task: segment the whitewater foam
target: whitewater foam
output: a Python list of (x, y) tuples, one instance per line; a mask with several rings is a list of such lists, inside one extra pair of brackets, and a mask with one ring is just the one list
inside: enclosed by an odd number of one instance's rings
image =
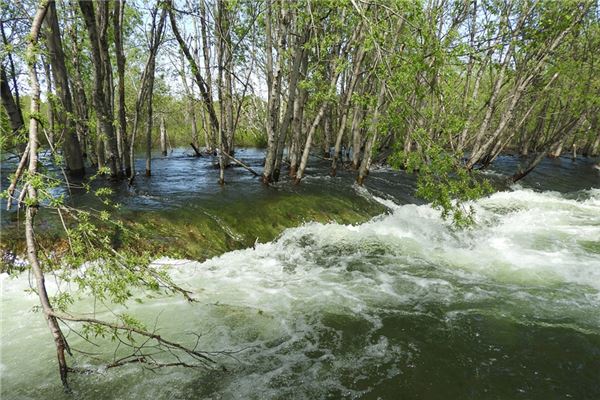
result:
[[(511, 329), (559, 329), (587, 334), (600, 331), (600, 190), (594, 189), (568, 196), (557, 193), (520, 189), (497, 193), (473, 203), (476, 210), (476, 226), (465, 231), (457, 231), (428, 205), (399, 205), (384, 199), (377, 199), (391, 211), (360, 225), (310, 223), (284, 232), (277, 240), (221, 255), (202, 263), (164, 258), (155, 261), (156, 266), (167, 266), (174, 281), (192, 292), (198, 303), (191, 305), (179, 298), (159, 297), (141, 304), (131, 304), (128, 311), (153, 322), (159, 310), (164, 310), (158, 321), (162, 335), (190, 332), (200, 333), (199, 346), (208, 351), (234, 349), (235, 357), (220, 360), (232, 373), (213, 380), (206, 374), (199, 385), (194, 385), (195, 375), (179, 371), (166, 373), (170, 380), (180, 382), (179, 397), (281, 398), (300, 390), (299, 398), (319, 398), (335, 392), (338, 397), (360, 396), (418, 366), (434, 337), (447, 335), (483, 319), (493, 327), (500, 320)], [(15, 328), (2, 332), (3, 361), (8, 377), (25, 386), (16, 370), (29, 369), (32, 375), (54, 379), (42, 367), (53, 362), (52, 352), (43, 350), (39, 362), (16, 361), (49, 336), (39, 314), (22, 314), (36, 304), (33, 294), (20, 294), (28, 285), (25, 274), (16, 280), (2, 276), (2, 323)], [(118, 382), (111, 390), (116, 397), (125, 395), (127, 386), (141, 397), (166, 397), (143, 387), (149, 378), (131, 371), (105, 376), (101, 379)], [(472, 335), (473, 346), (481, 340), (479, 330)], [(17, 333), (28, 328), (27, 336)]]

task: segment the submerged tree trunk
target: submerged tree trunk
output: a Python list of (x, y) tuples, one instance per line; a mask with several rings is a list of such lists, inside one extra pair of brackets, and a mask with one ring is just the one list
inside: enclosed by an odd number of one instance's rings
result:
[[(145, 176), (150, 177), (151, 175), (151, 164), (152, 140), (153, 118), (153, 95), (152, 95), (154, 83), (154, 74), (152, 73), (148, 78), (149, 95), (147, 99), (146, 130), (146, 151), (145, 172)], [(151, 67), (154, 71), (154, 61)]]
[(280, 121), (281, 89), (282, 74), (285, 63), (285, 57), (284, 55), (287, 36), (288, 18), (287, 12), (284, 7), (280, 7), (279, 14), (276, 27), (278, 35), (274, 49), (278, 59), (274, 64), (273, 53), (273, 10), (272, 3), (268, 1), (265, 19), (266, 53), (267, 89), (268, 90), (266, 132), (267, 132), (267, 146), (265, 160), (265, 165), (263, 170), (262, 183), (269, 184), (273, 179), (273, 175), (277, 150), (278, 138)]
[(192, 73), (199, 89), (209, 115), (209, 119), (210, 125), (214, 132), (219, 132), (219, 123), (212, 99), (212, 93), (209, 92), (209, 88), (206, 81), (200, 73), (198, 66), (185, 41), (178, 30), (174, 12), (172, 5), (172, 0), (168, 0), (166, 3), (168, 9), (171, 26), (174, 34), (182, 52), (183, 52), (187, 60), (191, 67)]
[(167, 156), (167, 133), (165, 124), (165, 120), (164, 116), (161, 116), (160, 125), (160, 142), (161, 152), (163, 156)]
[(61, 126), (64, 131), (63, 139), (64, 157), (69, 175), (77, 177), (82, 177), (85, 172), (80, 144), (78, 139), (75, 121), (73, 120), (74, 112), (69, 82), (69, 76), (67, 71), (57, 15), (55, 2), (49, 2), (46, 20), (48, 26), (47, 35), (47, 43), (51, 60), (52, 72), (55, 83), (55, 89), (61, 104), (63, 112), (58, 114)]
[(516, 182), (522, 179), (535, 169), (535, 168), (548, 154), (550, 150), (559, 146), (562, 148), (562, 144), (572, 135), (574, 134), (585, 119), (585, 114), (581, 114), (579, 118), (570, 120), (556, 128), (555, 134), (550, 138), (534, 158), (529, 161), (525, 167), (519, 169), (511, 178), (512, 182)]
[(304, 114), (304, 110), (307, 99), (307, 90), (303, 88), (298, 88), (299, 93), (294, 104), (293, 116), (291, 128), (292, 132), (292, 142), (290, 148), (290, 165), (289, 176), (295, 179), (297, 172), (300, 156), (301, 146), (301, 139), (303, 127)]
[(122, 35), (124, 12), (125, 0), (118, 0), (114, 2), (113, 26), (115, 45), (115, 50), (117, 66), (118, 86), (118, 119), (119, 123), (117, 129), (117, 139), (118, 153), (126, 176), (131, 176), (131, 165), (127, 150), (129, 146), (128, 141), (125, 102), (125, 66), (126, 60), (123, 48), (123, 40)]
[(320, 108), (307, 135), (306, 141), (297, 173), (295, 175), (295, 182), (297, 185), (301, 181), (304, 176), (304, 172), (307, 165), (313, 138), (314, 134), (315, 133), (324, 114), (326, 108), (326, 104), (323, 104)]
[[(195, 108), (195, 99), (191, 96), (188, 101), (189, 113), (189, 117), (190, 119), (192, 132), (191, 135), (192, 142), (197, 150), (199, 147), (198, 130), (197, 126), (197, 122)], [(200, 155), (199, 151), (196, 151), (197, 155)]]
[(113, 92), (112, 79), (112, 67), (109, 56), (108, 47), (108, 2), (101, 2), (97, 4), (98, 13), (96, 14), (94, 3), (83, 0), (79, 0), (79, 5), (83, 15), (89, 38), (94, 67), (94, 87), (93, 96), (97, 117), (102, 133), (105, 147), (108, 157), (108, 164), (113, 178), (118, 178), (122, 176), (122, 169), (121, 160), (118, 153), (117, 139), (114, 131), (113, 120), (113, 107), (112, 96)]
[(363, 105), (356, 105), (354, 108), (351, 128), (352, 140), (352, 169), (358, 170), (360, 163), (360, 159), (362, 143), (361, 126), (360, 127), (363, 117)]
[[(88, 100), (81, 71), (80, 57), (72, 56), (71, 60), (73, 64), (73, 72), (70, 76), (73, 90), (72, 94), (74, 106), (76, 127), (78, 136), (82, 150), (82, 156), (84, 160), (88, 158), (93, 166), (97, 166), (97, 158), (93, 142), (90, 137)], [(71, 55), (79, 55), (81, 51), (80, 45), (82, 38), (78, 37), (77, 24), (72, 24), (68, 30), (71, 41)], [(70, 4), (71, 18), (75, 18), (75, 4)]]
[(140, 86), (135, 105), (135, 111), (129, 152), (131, 171), (128, 183), (132, 184), (136, 174), (135, 167), (135, 141), (142, 113), (142, 108), (145, 103), (147, 112), (146, 137), (146, 176), (151, 176), (151, 143), (152, 121), (152, 105), (156, 55), (161, 42), (165, 24), (166, 16), (166, 9), (163, 7), (157, 24), (158, 11), (161, 3), (157, 1), (157, 4), (151, 12), (150, 45), (148, 59), (142, 74)]
[[(183, 83), (184, 88), (187, 100), (188, 111), (187, 115), (191, 125), (191, 144), (194, 149), (197, 156), (201, 155), (198, 149), (200, 147), (199, 143), (197, 122), (196, 115), (196, 111), (194, 94), (192, 88), (188, 83), (185, 71), (185, 61), (182, 51), (181, 54), (181, 64), (180, 77)], [(207, 142), (207, 148), (208, 146), (208, 140)]]
[[(201, 35), (204, 67), (205, 71), (205, 84), (207, 93), (212, 97), (212, 76), (210, 66), (210, 48), (208, 40), (208, 22), (206, 10), (206, 5), (204, 0), (201, 0), (199, 9), (200, 13), (201, 29), (200, 27)], [(207, 151), (213, 151), (217, 141), (216, 135), (218, 131), (214, 129), (214, 126), (206, 121), (207, 117), (205, 112), (202, 112), (202, 116), (205, 135), (205, 139)], [(209, 126), (210, 128), (210, 134), (209, 131)]]
[(369, 170), (372, 160), (372, 155), (379, 131), (379, 120), (382, 110), (385, 95), (386, 85), (384, 81), (382, 81), (376, 104), (373, 113), (372, 121), (370, 121), (369, 126), (370, 136), (366, 143), (362, 160), (357, 177), (357, 182), (360, 186), (363, 184), (365, 179), (369, 172)]
[[(295, 179), (295, 183), (298, 184), (304, 176), (304, 172), (306, 168), (312, 144), (313, 137), (329, 104), (325, 100), (321, 105), (314, 119), (307, 136), (299, 167)], [(340, 70), (338, 69), (332, 73), (331, 79), (329, 83), (328, 89), (333, 90), (336, 86), (340, 74)]]
[[(330, 172), (331, 176), (335, 176), (337, 172), (337, 163), (340, 153), (342, 141), (346, 127), (347, 120), (354, 89), (360, 76), (361, 66), (365, 56), (364, 46), (361, 46), (357, 51), (355, 63), (350, 82), (345, 94), (341, 112), (341, 119), (336, 138), (334, 151), (332, 157), (331, 171)], [(354, 40), (356, 40), (362, 35), (358, 34)]]

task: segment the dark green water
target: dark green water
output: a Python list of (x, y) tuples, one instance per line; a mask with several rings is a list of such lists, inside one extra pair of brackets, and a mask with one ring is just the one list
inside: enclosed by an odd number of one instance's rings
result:
[[(243, 250), (230, 252), (202, 263), (187, 260), (157, 259), (156, 268), (167, 267), (176, 281), (193, 291), (199, 303), (189, 304), (179, 298), (159, 297), (131, 303), (127, 311), (158, 327), (161, 334), (194, 343), (190, 331), (200, 335), (199, 347), (207, 351), (234, 350), (234, 354), (216, 356), (220, 366), (214, 370), (166, 369), (153, 372), (134, 366), (72, 378), (75, 399), (318, 399), (326, 398), (397, 399), (600, 399), (600, 175), (591, 162), (549, 161), (524, 183), (476, 201), (477, 225), (467, 232), (454, 232), (430, 206), (415, 203), (409, 194), (414, 181), (400, 173), (383, 170), (372, 172), (366, 189), (352, 187), (350, 174), (330, 179), (313, 170), (305, 185), (295, 189), (284, 184), (272, 189), (263, 188), (241, 171), (230, 172), (231, 184), (222, 190), (209, 181), (217, 172), (207, 171), (203, 187), (199, 178), (187, 177), (198, 189), (176, 192), (181, 185), (163, 184), (157, 169), (156, 179), (138, 187), (147, 200), (123, 194), (123, 202), (128, 208), (211, 209), (238, 207), (246, 201), (250, 213), (254, 198), (264, 202), (277, 196), (293, 196), (297, 193), (331, 194), (386, 204), (389, 212), (360, 225), (310, 223), (285, 231), (278, 239)], [(2, 399), (64, 398), (57, 376), (50, 335), (40, 315), (30, 311), (36, 303), (35, 297), (22, 291), (28, 287), (27, 274), (14, 278), (2, 276), (2, 320), (1, 365)], [(102, 351), (109, 359), (114, 346), (108, 342), (95, 349), (71, 334), (71, 343), (89, 351)], [(498, 180), (514, 166), (514, 159), (501, 159), (489, 176)], [(95, 366), (95, 360), (78, 354), (74, 361), (79, 365)], [(75, 307), (80, 310), (92, 306), (83, 298)], [(109, 318), (109, 313), (97, 307), (98, 316)], [(189, 176), (183, 169), (169, 173)]]

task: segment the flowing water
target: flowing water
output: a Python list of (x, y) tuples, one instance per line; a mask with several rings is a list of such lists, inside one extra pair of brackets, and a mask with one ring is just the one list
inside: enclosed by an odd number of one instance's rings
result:
[[(523, 183), (475, 202), (477, 225), (468, 231), (454, 231), (429, 205), (417, 204), (406, 192), (414, 183), (400, 172), (373, 171), (366, 189), (351, 186), (348, 177), (331, 178), (312, 176), (302, 190), (327, 191), (342, 185), (357, 196), (384, 203), (390, 211), (360, 225), (310, 223), (284, 231), (276, 240), (225, 254), (202, 263), (186, 260), (158, 259), (155, 264), (167, 266), (175, 282), (193, 291), (198, 303), (191, 304), (178, 297), (159, 296), (130, 304), (126, 312), (140, 316), (149, 325), (158, 327), (160, 335), (194, 343), (203, 351), (231, 351), (226, 355), (216, 355), (220, 367), (210, 370), (171, 368), (152, 371), (133, 365), (72, 378), (73, 395), (64, 395), (59, 384), (50, 335), (40, 314), (32, 312), (37, 298), (27, 293), (28, 275), (2, 276), (2, 338), (1, 349), (2, 399), (320, 399), (324, 398), (399, 399), (600, 399), (600, 175), (589, 162), (549, 161)], [(505, 158), (496, 164), (490, 178), (507, 173), (515, 162)], [(87, 345), (71, 332), (71, 343), (95, 352), (102, 350)], [(95, 365), (89, 357), (77, 355), (77, 365)], [(84, 298), (75, 305), (77, 310), (93, 306)], [(253, 188), (247, 196), (262, 196), (262, 189)], [(110, 318), (110, 313), (98, 311), (99, 317)], [(51, 288), (60, 283), (48, 279)]]

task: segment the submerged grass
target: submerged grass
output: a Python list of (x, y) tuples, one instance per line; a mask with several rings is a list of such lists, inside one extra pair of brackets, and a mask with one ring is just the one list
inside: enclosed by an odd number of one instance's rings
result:
[[(276, 196), (248, 201), (241, 200), (223, 205), (191, 204), (187, 206), (157, 211), (123, 211), (111, 216), (122, 221), (125, 229), (99, 221), (102, 231), (111, 238), (112, 248), (151, 255), (156, 258), (164, 256), (202, 261), (229, 251), (251, 247), (254, 243), (271, 241), (288, 228), (295, 227), (307, 222), (333, 222), (347, 224), (361, 223), (385, 211), (383, 206), (359, 196), (342, 196), (338, 194), (307, 194), (281, 193)], [(53, 210), (43, 210), (38, 216), (36, 233), (39, 246), (49, 257), (58, 258), (68, 250), (68, 241), (59, 218)], [(16, 219), (4, 226), (0, 248), (2, 255), (0, 262), (1, 273), (25, 268), (19, 261), (25, 258), (24, 225)]]

